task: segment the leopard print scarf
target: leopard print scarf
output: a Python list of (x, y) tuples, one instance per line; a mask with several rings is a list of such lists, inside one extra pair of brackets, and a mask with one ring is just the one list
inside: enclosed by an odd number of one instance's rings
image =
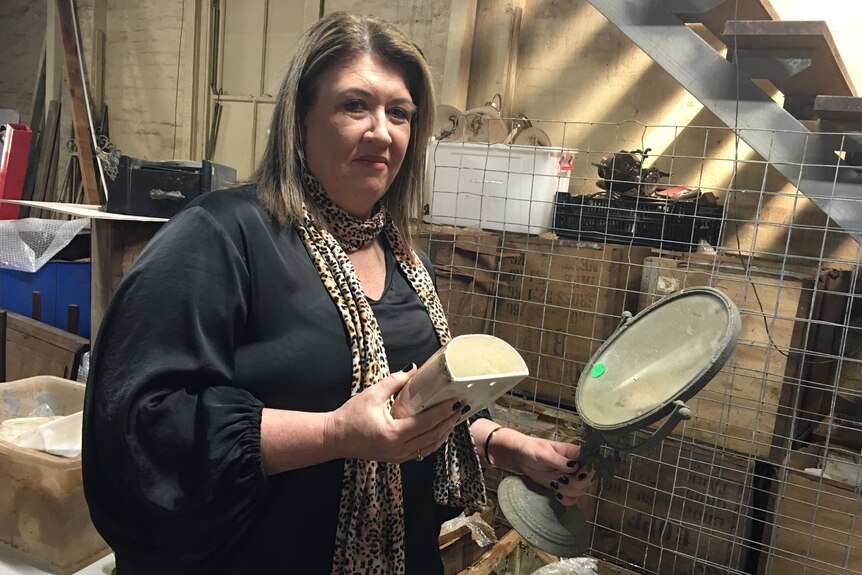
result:
[[(303, 241), (313, 260), (321, 279), (339, 310), (347, 329), (352, 350), (352, 396), (390, 374), (380, 329), (347, 253), (360, 248), (384, 233), (400, 267), (427, 310), (441, 345), (449, 341), (451, 337), (442, 307), (427, 270), (413, 251), (408, 249), (383, 206), (379, 205), (368, 220), (361, 220), (346, 213), (331, 201), (317, 180), (305, 169), (303, 179), (307, 192), (326, 223), (326, 230), (313, 223), (307, 208), (304, 224), (298, 228)], [(405, 572), (403, 492), (399, 465), (346, 458), (332, 574), (341, 575), (399, 575)], [(482, 509), (487, 503), (480, 463), (468, 425), (465, 421), (457, 426), (446, 443), (437, 452), (434, 470), (434, 495), (436, 503), (474, 510)]]

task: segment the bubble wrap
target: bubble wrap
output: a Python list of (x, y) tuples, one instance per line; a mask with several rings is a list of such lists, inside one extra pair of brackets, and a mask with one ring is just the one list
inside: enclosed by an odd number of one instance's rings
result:
[(90, 221), (86, 218), (67, 220), (59, 220), (32, 218), (25, 218), (16, 220), (0, 220), (0, 268), (29, 272), (36, 272), (75, 237)]

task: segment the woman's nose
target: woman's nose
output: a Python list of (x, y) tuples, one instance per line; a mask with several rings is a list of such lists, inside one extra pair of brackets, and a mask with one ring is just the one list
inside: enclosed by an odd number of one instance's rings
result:
[(365, 135), (366, 139), (371, 141), (380, 145), (389, 145), (392, 141), (388, 119), (385, 110), (380, 110), (370, 115), (370, 124)]

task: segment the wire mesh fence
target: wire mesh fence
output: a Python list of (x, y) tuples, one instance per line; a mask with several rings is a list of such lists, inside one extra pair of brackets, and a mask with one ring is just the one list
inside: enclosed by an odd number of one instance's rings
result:
[[(833, 158), (811, 153), (792, 166), (801, 178), (789, 182), (786, 157), (781, 170), (755, 152), (731, 128), (533, 121), (549, 138), (551, 146), (489, 144), (478, 141), (434, 140), (429, 147), (425, 220), (417, 226), (417, 243), (433, 260), (438, 288), (454, 333), (491, 333), (518, 348), (530, 368), (530, 375), (491, 410), (500, 421), (535, 435), (577, 441), (580, 423), (575, 399), (578, 379), (590, 358), (618, 327), (624, 312), (636, 314), (661, 298), (690, 286), (711, 286), (724, 292), (740, 310), (742, 325), (736, 350), (721, 370), (688, 402), (693, 414), (653, 450), (624, 457), (611, 480), (603, 480), (580, 504), (590, 526), (590, 553), (643, 574), (742, 573), (862, 574), (862, 526), (857, 526), (862, 475), (862, 304), (859, 294), (861, 216), (856, 228), (839, 227), (822, 209), (824, 205), (862, 215), (862, 168), (854, 164), (862, 134), (813, 134), (820, 141), (838, 142)], [(800, 190), (808, 169), (831, 168), (842, 195), (829, 198), (830, 181)], [(621, 441), (635, 442), (653, 430), (627, 434)], [(792, 136), (769, 132), (773, 140)]]

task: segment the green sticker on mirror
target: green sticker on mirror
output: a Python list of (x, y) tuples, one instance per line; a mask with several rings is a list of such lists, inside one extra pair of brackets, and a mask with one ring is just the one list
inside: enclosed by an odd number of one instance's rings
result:
[(601, 363), (597, 363), (592, 367), (591, 371), (591, 375), (594, 377), (600, 377), (605, 371), (605, 364)]

